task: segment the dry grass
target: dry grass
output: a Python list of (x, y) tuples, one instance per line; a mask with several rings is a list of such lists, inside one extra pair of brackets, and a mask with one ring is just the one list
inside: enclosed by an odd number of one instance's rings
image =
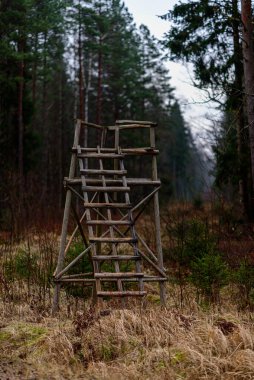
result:
[(38, 311), (27, 306), (1, 304), (1, 316), (0, 342), (1, 358), (0, 375), (1, 379), (97, 379), (194, 379), (254, 379), (254, 327), (250, 315), (234, 312), (210, 310), (203, 311), (195, 304), (180, 311), (171, 307), (163, 311), (158, 305), (147, 303), (142, 310), (139, 305), (130, 305), (127, 309), (113, 308), (105, 304), (93, 309), (85, 305), (74, 316), (67, 317), (67, 312), (64, 307), (58, 318), (52, 318), (46, 311), (42, 317)]
[[(239, 294), (232, 283), (221, 290), (220, 304), (201, 307), (195, 300), (197, 292), (187, 284), (182, 288), (175, 284), (168, 285), (167, 290), (168, 301), (167, 309), (161, 309), (158, 303), (158, 292), (153, 285), (146, 285), (149, 289), (148, 295), (143, 307), (138, 303), (131, 303), (124, 309), (117, 303), (102, 304), (94, 309), (86, 302), (62, 293), (61, 311), (56, 319), (50, 315), (52, 295), (51, 283), (46, 278), (51, 275), (57, 256), (58, 234), (33, 234), (23, 245), (0, 244), (1, 264), (14, 263), (18, 249), (25, 250), (29, 258), (35, 257), (36, 271), (31, 269), (29, 276), (12, 278), (12, 273), (7, 276), (4, 270), (0, 270), (0, 291), (3, 299), (0, 303), (0, 380), (74, 380), (78, 379), (101, 380), (141, 379), (150, 380), (203, 380), (241, 380), (254, 379), (254, 326), (251, 312), (236, 310), (239, 303)], [(184, 207), (173, 209), (162, 221), (163, 242), (166, 251), (175, 244), (165, 227), (170, 223), (173, 225), (185, 218), (193, 218), (193, 212), (188, 205), (188, 216)], [(204, 212), (197, 211), (197, 218), (208, 218), (214, 230), (218, 229), (218, 217), (209, 209)], [(142, 224), (142, 234), (151, 245), (154, 232), (147, 216)], [(231, 234), (227, 241), (226, 252), (232, 253)], [(243, 251), (250, 250), (250, 245), (243, 247)], [(239, 242), (245, 245), (246, 237)], [(22, 273), (24, 265), (17, 269)], [(223, 233), (223, 242), (227, 236)]]

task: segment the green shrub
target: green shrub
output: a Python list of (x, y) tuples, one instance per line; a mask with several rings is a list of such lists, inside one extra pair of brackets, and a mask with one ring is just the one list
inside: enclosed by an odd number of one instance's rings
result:
[(191, 273), (189, 277), (189, 281), (201, 291), (207, 301), (218, 301), (219, 297), (219, 292), (222, 287), (228, 284), (229, 280), (229, 272), (228, 268), (226, 264), (219, 253), (213, 254), (207, 253), (202, 257), (197, 259), (191, 263)]
[(216, 238), (209, 230), (208, 223), (195, 219), (190, 221), (182, 220), (174, 225), (169, 232), (174, 240), (173, 244), (174, 246), (170, 253), (170, 258), (174, 265), (174, 270), (172, 274), (172, 278), (181, 288), (181, 300), (182, 302), (183, 287), (189, 282), (199, 289), (205, 298), (210, 301), (218, 299), (219, 295), (219, 290), (228, 283), (228, 269), (219, 252), (218, 253)]
[[(70, 268), (66, 274), (67, 275), (93, 272), (93, 267), (88, 254), (86, 254), (75, 264)], [(74, 297), (87, 298), (91, 295), (91, 287), (86, 287), (82, 284), (69, 284), (64, 287), (67, 294)], [(70, 247), (67, 254), (66, 259), (66, 266), (74, 260), (85, 248), (83, 241), (77, 239)]]
[(37, 259), (35, 255), (30, 255), (32, 254), (28, 251), (24, 249), (20, 249), (12, 258), (12, 259), (7, 261), (4, 265), (4, 273), (6, 278), (13, 281), (16, 279), (27, 280), (32, 278), (36, 279), (37, 267)]
[(241, 302), (240, 303), (242, 307), (249, 306), (253, 306), (254, 304), (254, 266), (247, 261), (245, 260), (244, 260), (240, 262), (240, 266), (239, 267), (232, 275), (233, 282), (237, 285), (239, 292), (239, 298)]

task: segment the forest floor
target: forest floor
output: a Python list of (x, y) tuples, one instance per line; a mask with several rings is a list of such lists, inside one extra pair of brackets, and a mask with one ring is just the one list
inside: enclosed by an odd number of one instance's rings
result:
[[(25, 241), (17, 244), (0, 235), (0, 380), (66, 380), (70, 379), (111, 380), (133, 379), (158, 380), (254, 380), (254, 328), (253, 303), (246, 303), (243, 288), (232, 281), (222, 288), (216, 303), (205, 302), (196, 288), (187, 281), (180, 287), (171, 275), (177, 275), (177, 268), (173, 269), (167, 284), (167, 308), (160, 307), (157, 285), (145, 285), (149, 293), (143, 301), (128, 301), (125, 307), (116, 301), (104, 302), (93, 309), (90, 299), (74, 296), (66, 291), (61, 291), (61, 310), (55, 318), (51, 314), (52, 290), (51, 281), (59, 246), (59, 232), (32, 232), (25, 237)], [(210, 207), (196, 211), (189, 206), (185, 208), (179, 206), (162, 215), (162, 233), (166, 267), (170, 269), (169, 253), (182, 246), (189, 238), (195, 249), (210, 247), (214, 236), (209, 237), (210, 229), (218, 238), (218, 246), (230, 263), (237, 263), (236, 257), (244, 257), (245, 253), (254, 258), (254, 227), (241, 225), (231, 212), (218, 207), (215, 211)], [(142, 233), (149, 245), (154, 234), (149, 217), (142, 219)], [(181, 237), (186, 228), (186, 222), (198, 228), (185, 237)]]
[[(176, 308), (172, 305), (163, 310), (158, 304), (158, 298), (154, 293), (142, 308), (137, 304), (130, 304), (125, 308), (105, 304), (93, 309), (86, 303), (74, 313), (64, 309), (56, 318), (50, 317), (50, 305), (43, 310), (33, 305), (24, 305), (15, 303), (1, 304), (0, 337), (0, 380), (27, 379), (31, 380), (48, 379), (112, 379), (187, 379), (191, 380), (206, 379), (254, 379), (254, 326), (252, 313), (236, 311), (227, 301), (224, 307), (198, 306), (190, 292), (188, 303), (184, 308)], [(177, 288), (168, 288), (168, 296), (177, 292)]]

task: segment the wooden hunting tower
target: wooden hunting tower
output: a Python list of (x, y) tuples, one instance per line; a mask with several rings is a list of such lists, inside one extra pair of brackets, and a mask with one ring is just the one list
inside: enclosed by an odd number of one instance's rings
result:
[[(54, 274), (55, 289), (53, 305), (53, 312), (57, 311), (59, 303), (60, 286), (67, 283), (79, 283), (93, 287), (94, 298), (101, 297), (142, 297), (146, 295), (145, 282), (159, 282), (161, 304), (165, 304), (165, 285), (166, 277), (163, 260), (160, 231), (160, 224), (158, 192), (161, 184), (157, 176), (157, 159), (158, 151), (155, 146), (155, 134), (156, 124), (151, 122), (135, 121), (117, 121), (114, 126), (105, 127), (77, 120), (76, 126), (69, 173), (69, 177), (64, 180), (66, 191), (66, 197), (57, 267)], [(153, 215), (150, 222), (154, 224), (153, 232), (154, 242), (150, 242), (151, 248), (141, 235), (138, 228), (140, 217), (147, 205), (153, 202)], [(69, 269), (76, 265), (87, 254), (89, 258), (93, 268), (91, 273), (68, 274)], [(73, 240), (79, 235), (83, 243), (83, 248), (72, 261), (65, 262)], [(140, 165), (141, 159), (146, 161), (145, 168), (150, 171), (146, 178), (132, 177), (138, 166), (144, 171), (144, 166)], [(73, 232), (68, 232), (69, 221), (71, 210), (76, 223)], [(140, 140), (144, 140), (147, 136), (149, 146), (140, 146)], [(130, 147), (124, 147), (126, 141), (134, 141), (136, 146)], [(128, 133), (128, 139), (123, 135)], [(89, 144), (83, 143), (88, 140)]]

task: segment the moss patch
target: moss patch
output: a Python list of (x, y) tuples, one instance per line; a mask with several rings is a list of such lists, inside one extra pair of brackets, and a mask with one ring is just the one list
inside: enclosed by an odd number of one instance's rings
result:
[(44, 339), (47, 333), (47, 329), (44, 327), (32, 324), (24, 323), (15, 323), (5, 327), (1, 329), (0, 334), (0, 349), (12, 356), (19, 356), (30, 348)]

